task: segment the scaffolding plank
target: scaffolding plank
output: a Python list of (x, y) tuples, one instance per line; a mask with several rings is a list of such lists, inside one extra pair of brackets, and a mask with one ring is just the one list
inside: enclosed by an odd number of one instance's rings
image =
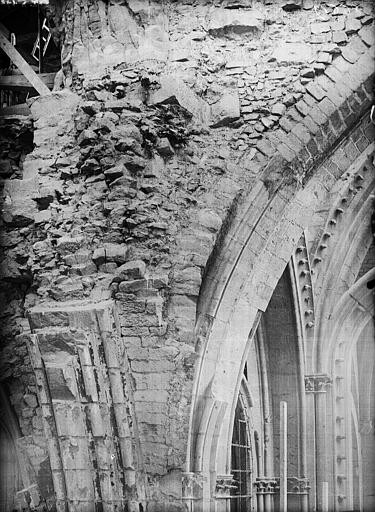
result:
[(27, 104), (23, 103), (24, 104), (20, 104), (2, 108), (0, 108), (0, 117), (17, 116), (21, 115), (26, 116), (30, 116), (31, 112)]
[(38, 76), (27, 62), (23, 58), (12, 44), (7, 39), (0, 25), (0, 47), (8, 56), (19, 69), (37, 92), (41, 95), (45, 95), (50, 93), (50, 91), (44, 83)]
[[(11, 90), (18, 91), (34, 89), (28, 80), (24, 75), (9, 75), (7, 76), (0, 76), (0, 89), (7, 90)], [(54, 80), (56, 73), (45, 73), (37, 75), (49, 89), (52, 89), (54, 84)]]

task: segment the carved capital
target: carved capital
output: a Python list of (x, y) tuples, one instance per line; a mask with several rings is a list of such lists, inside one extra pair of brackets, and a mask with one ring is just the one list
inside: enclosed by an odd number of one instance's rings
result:
[(291, 494), (308, 494), (311, 487), (309, 486), (309, 482), (307, 478), (292, 477), (288, 477), (287, 480), (287, 492)]
[(279, 489), (279, 483), (277, 479), (275, 478), (270, 478), (262, 477), (264, 478), (259, 477), (261, 478), (257, 478), (254, 484), (257, 494), (275, 494)]
[(203, 475), (200, 473), (188, 472), (182, 473), (182, 496), (184, 500), (194, 499), (198, 499), (202, 498), (203, 494)]
[[(280, 490), (280, 481), (279, 477), (271, 477), (267, 478), (263, 477), (264, 478), (257, 478), (254, 484), (257, 494), (278, 494)], [(288, 494), (308, 494), (310, 489), (309, 482), (307, 478), (292, 477), (287, 477), (287, 490)]]
[(305, 391), (312, 393), (326, 393), (328, 385), (332, 384), (332, 379), (328, 375), (324, 374), (316, 374), (312, 375), (305, 375)]
[(230, 475), (217, 475), (216, 482), (215, 493), (217, 499), (224, 498), (229, 498), (231, 495), (231, 491), (238, 489), (235, 480), (233, 479), (233, 475), (229, 474)]

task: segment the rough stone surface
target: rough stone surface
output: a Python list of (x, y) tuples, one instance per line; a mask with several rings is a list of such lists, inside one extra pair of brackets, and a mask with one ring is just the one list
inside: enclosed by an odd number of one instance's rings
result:
[(240, 116), (240, 103), (239, 99), (238, 94), (234, 93), (226, 93), (218, 102), (212, 105), (211, 116), (211, 126), (215, 128), (228, 125), (233, 121), (237, 120)]
[(297, 9), (301, 9), (304, 4), (303, 0), (299, 0), (295, 1), (291, 0), (287, 0), (282, 2), (282, 8), (286, 11), (293, 11)]
[[(371, 171), (355, 177), (350, 167), (373, 141), (374, 131), (367, 114), (373, 102), (373, 16), (369, 4), (353, 2), (251, 2), (244, 0), (213, 2), (106, 2), (95, 0), (85, 9), (77, 2), (51, 3), (50, 10), (61, 45), (65, 90), (30, 100), (32, 119), (19, 117), (0, 119), (0, 176), (3, 181), (0, 285), (1, 319), (0, 379), (19, 424), (19, 440), (35, 478), (21, 487), (36, 489), (32, 499), (41, 503), (41, 494), (64, 510), (66, 506), (89, 512), (104, 502), (108, 510), (151, 511), (183, 511), (192, 487), (194, 498), (212, 491), (210, 475), (182, 474), (188, 452), (190, 418), (199, 432), (206, 418), (225, 417), (232, 405), (225, 395), (216, 400), (229, 374), (236, 380), (242, 327), (247, 341), (253, 312), (264, 311), (305, 227), (317, 236), (309, 242), (319, 297), (324, 271), (318, 272), (329, 243), (319, 239), (319, 232), (338, 233), (332, 244), (357, 230), (347, 220), (370, 197)], [(211, 378), (197, 392), (197, 411), (191, 416), (199, 364), (204, 364), (208, 338), (210, 347), (220, 345), (223, 353), (210, 355), (200, 379)], [(231, 347), (227, 346), (218, 325), (230, 325)], [(226, 362), (216, 376), (209, 373), (216, 360)], [(238, 321), (226, 323), (232, 311)], [(28, 508), (26, 497), (18, 509)], [(337, 192), (347, 185), (346, 195)], [(228, 296), (239, 301), (227, 304)]]
[(160, 87), (151, 93), (149, 101), (150, 104), (177, 104), (179, 105), (192, 115), (196, 116), (204, 121), (207, 118), (208, 108), (202, 100), (197, 96), (194, 93), (183, 81), (171, 75), (162, 75), (160, 79)]
[(313, 49), (307, 44), (302, 42), (296, 43), (286, 42), (280, 44), (275, 50), (273, 54), (273, 58), (278, 62), (282, 64), (285, 63), (289, 64), (294, 63), (306, 63), (310, 62), (313, 56)]

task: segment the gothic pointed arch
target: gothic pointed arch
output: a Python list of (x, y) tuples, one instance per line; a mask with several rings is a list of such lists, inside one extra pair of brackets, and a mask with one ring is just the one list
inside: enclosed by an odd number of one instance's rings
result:
[[(270, 192), (261, 183), (247, 200), (238, 205), (232, 228), (221, 243), (221, 251), (231, 255), (222, 259), (218, 253), (202, 290), (196, 330), (203, 350), (196, 381), (195, 396), (204, 397), (208, 381), (215, 400), (223, 404), (225, 411), (216, 427), (216, 451), (210, 455), (220, 454), (214, 464), (217, 474), (228, 474), (228, 458), (223, 457), (231, 437), (231, 411), (237, 402), (239, 378), (242, 374), (249, 347), (249, 338), (254, 337), (260, 317), (266, 318), (280, 279), (288, 265), (292, 270), (294, 288), (288, 293), (292, 298), (295, 317), (295, 338), (300, 342), (295, 371), (303, 386), (303, 396), (297, 405), (302, 419), (299, 434), (302, 438), (301, 454), (313, 452), (302, 471), (297, 472), (299, 491), (305, 492), (308, 486), (313, 489), (309, 507), (321, 506), (322, 500), (327, 500), (323, 484), (327, 479), (329, 486), (329, 502), (340, 506), (339, 473), (335, 470), (331, 479), (328, 468), (333, 456), (326, 449), (331, 441), (321, 431), (327, 423), (330, 432), (334, 423), (328, 402), (331, 398), (334, 372), (330, 366), (332, 358), (325, 353), (341, 320), (332, 318), (328, 307), (338, 303), (342, 294), (353, 284), (372, 241), (370, 226), (374, 185), (373, 178), (372, 145), (354, 155), (350, 163), (336, 175), (332, 174), (332, 166), (339, 152), (349, 151), (352, 136), (349, 131), (344, 138), (333, 146), (327, 159), (316, 167), (303, 187), (288, 180)], [(195, 421), (193, 408), (190, 435), (194, 437)], [(369, 122), (365, 116), (355, 130)], [(359, 450), (360, 440), (358, 436), (352, 440)], [(208, 491), (207, 502), (212, 502), (214, 495)], [(363, 483), (358, 483), (358, 495), (363, 491)]]

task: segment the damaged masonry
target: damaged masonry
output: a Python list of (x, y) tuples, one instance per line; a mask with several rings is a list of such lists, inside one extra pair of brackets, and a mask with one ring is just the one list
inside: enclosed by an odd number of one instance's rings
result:
[(374, 182), (374, 126), (370, 115), (374, 100), (374, 6), (370, 0), (320, 0), (57, 0), (25, 2), (4, 0), (0, 7), (0, 169), (1, 198), (0, 271), (0, 512), (287, 512), (369, 512), (375, 509)]

